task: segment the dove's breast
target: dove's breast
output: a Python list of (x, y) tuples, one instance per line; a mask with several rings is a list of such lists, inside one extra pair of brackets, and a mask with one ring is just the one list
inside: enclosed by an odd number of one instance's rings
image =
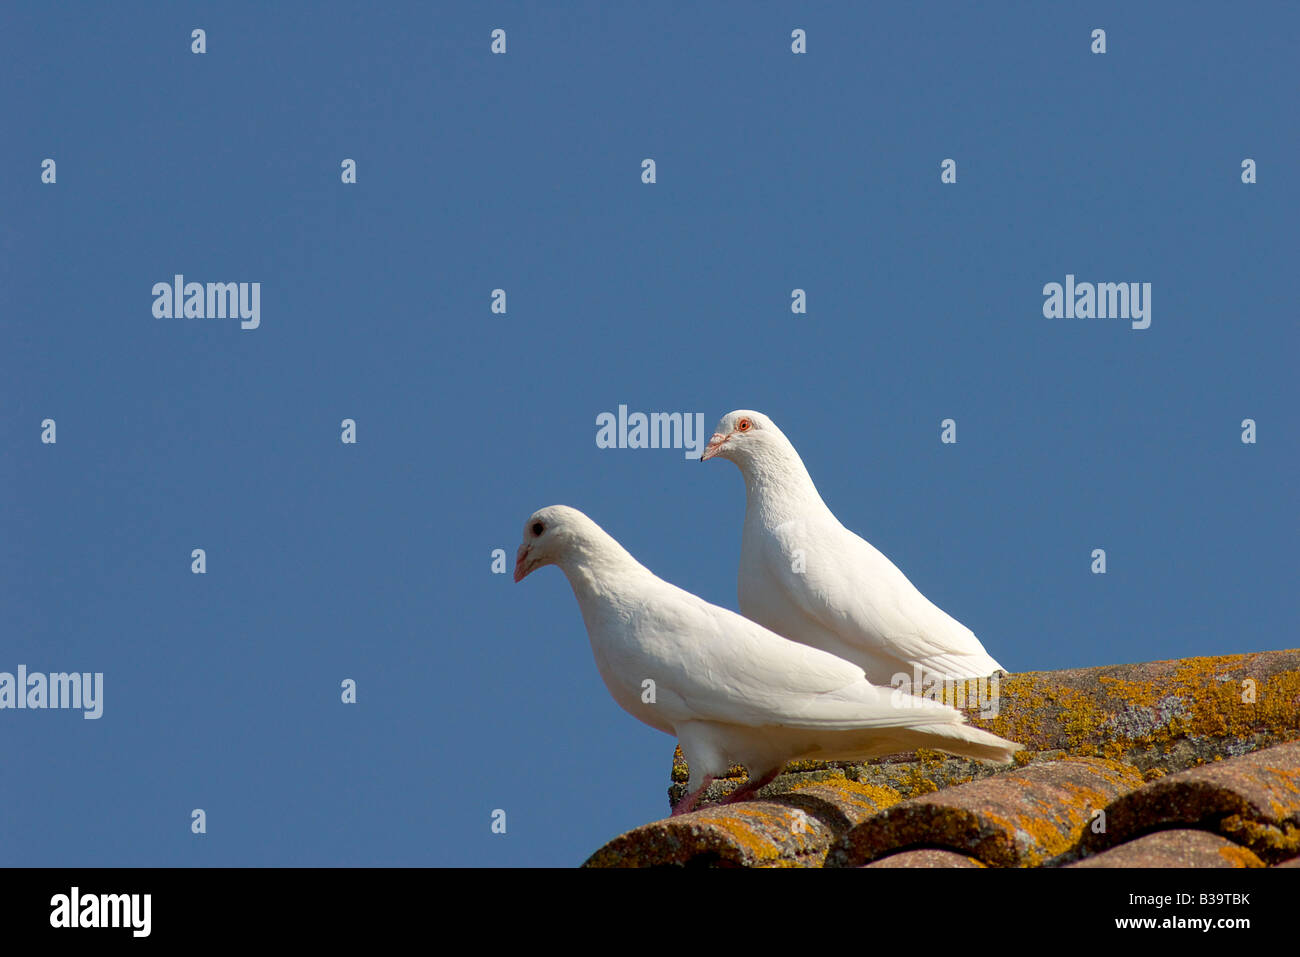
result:
[(768, 531), (758, 524), (746, 524), (743, 536), (738, 583), (738, 603), (744, 616), (785, 637), (851, 660), (851, 651), (840, 638), (806, 613), (809, 568), (829, 558), (815, 546), (807, 524), (801, 521), (790, 521)]
[(679, 700), (672, 690), (664, 669), (662, 636), (658, 636), (644, 608), (635, 605), (593, 602), (583, 604), (582, 611), (597, 668), (610, 694), (621, 708), (639, 720), (665, 733), (674, 734)]

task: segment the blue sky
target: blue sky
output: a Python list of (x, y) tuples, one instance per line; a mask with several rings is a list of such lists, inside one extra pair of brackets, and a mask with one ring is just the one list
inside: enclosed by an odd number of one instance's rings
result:
[[(637, 5), (25, 4), (0, 11), (0, 271), (0, 439), (0, 670), (104, 672), (104, 714), (0, 709), (0, 863), (16, 865), (575, 865), (616, 833), (664, 815), (672, 741), (619, 711), (598, 678), (575, 601), (560, 571), (547, 568), (518, 585), (490, 570), (494, 547), (513, 555), (528, 514), (555, 502), (582, 508), (660, 576), (732, 609), (745, 495), (731, 463), (687, 461), (680, 450), (598, 449), (595, 417), (618, 410), (703, 413), (707, 429), (734, 407), (767, 412), (796, 444), (828, 504), (1013, 670), (1054, 669), (1295, 646), (1296, 136), (1295, 4), (981, 5), (732, 4), (652, 11)], [(179, 272), (192, 282), (261, 282), (261, 323), (153, 317), (151, 287)], [(1070, 274), (1079, 281), (1152, 283), (1152, 322), (1043, 318), (1043, 286)], [(957, 444), (939, 443), (942, 419), (957, 420)], [(807, 290), (808, 314), (791, 314), (792, 289)], [(495, 27), (507, 30), (507, 54), (488, 52)], [(206, 549), (207, 574), (191, 574), (191, 549)], [(1095, 547), (1107, 549), (1107, 574), (1089, 572)], [(206, 29), (207, 53), (191, 54), (191, 29)], [(807, 54), (790, 52), (792, 29), (807, 30)], [(342, 679), (357, 681), (357, 704), (340, 703)], [(1242, 419), (1257, 420), (1258, 443), (1241, 443)], [(207, 834), (191, 834), (191, 809), (205, 809)], [(357, 184), (340, 183), (343, 159), (357, 160)], [(943, 159), (957, 160), (957, 183), (939, 182)], [(357, 421), (357, 444), (340, 442), (342, 419)], [(507, 314), (490, 312), (494, 288), (507, 290)], [(1258, 183), (1240, 182), (1245, 157), (1257, 161)], [(57, 444), (39, 441), (44, 418), (56, 420)], [(1107, 53), (1089, 52), (1096, 27), (1107, 30)], [(657, 183), (641, 183), (642, 159), (656, 160)], [(57, 161), (57, 183), (41, 183), (43, 159)], [(489, 831), (496, 808), (507, 811), (507, 833)]]

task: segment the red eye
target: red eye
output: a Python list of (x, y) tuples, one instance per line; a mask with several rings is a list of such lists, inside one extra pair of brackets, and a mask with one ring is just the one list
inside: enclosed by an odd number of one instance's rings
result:
[(752, 426), (752, 422), (747, 418), (742, 418), (737, 422), (736, 429), (737, 431), (742, 432), (748, 431)]

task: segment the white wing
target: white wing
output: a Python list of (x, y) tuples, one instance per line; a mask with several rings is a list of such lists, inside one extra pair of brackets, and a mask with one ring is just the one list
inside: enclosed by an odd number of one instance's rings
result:
[(787, 640), (730, 611), (712, 605), (676, 587), (663, 582), (664, 594), (645, 606), (643, 646), (651, 656), (661, 696), (666, 692), (676, 697), (692, 719), (744, 725), (837, 729), (889, 728), (961, 722), (959, 712), (935, 702), (903, 695), (897, 702), (892, 689), (873, 686), (866, 679), (861, 668), (818, 649)]
[[(767, 547), (762, 549), (764, 569), (781, 584), (781, 597), (787, 598), (791, 611), (835, 636), (846, 646), (861, 649), (874, 658), (894, 661), (900, 670), (909, 671), (913, 665), (955, 677), (985, 676), (1000, 668), (971, 631), (928, 600), (891, 561), (870, 544), (835, 521), (827, 524), (788, 523), (769, 533)], [(803, 552), (803, 571), (795, 572), (791, 567), (796, 550)], [(791, 620), (783, 630), (798, 626)]]

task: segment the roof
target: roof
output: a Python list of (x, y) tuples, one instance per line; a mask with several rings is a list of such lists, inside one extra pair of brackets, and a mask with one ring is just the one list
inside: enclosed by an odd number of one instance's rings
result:
[[(1300, 866), (1300, 651), (1294, 650), (1003, 676), (981, 712), (966, 709), (972, 723), (1026, 745), (1014, 765), (991, 765), (927, 751), (860, 764), (794, 764), (751, 800), (728, 805), (717, 803), (747, 779), (742, 767), (715, 781), (695, 812), (646, 824), (617, 837), (593, 854), (585, 866), (896, 867), (1233, 867)], [(674, 757), (670, 801), (684, 794), (688, 771), (679, 749)]]

